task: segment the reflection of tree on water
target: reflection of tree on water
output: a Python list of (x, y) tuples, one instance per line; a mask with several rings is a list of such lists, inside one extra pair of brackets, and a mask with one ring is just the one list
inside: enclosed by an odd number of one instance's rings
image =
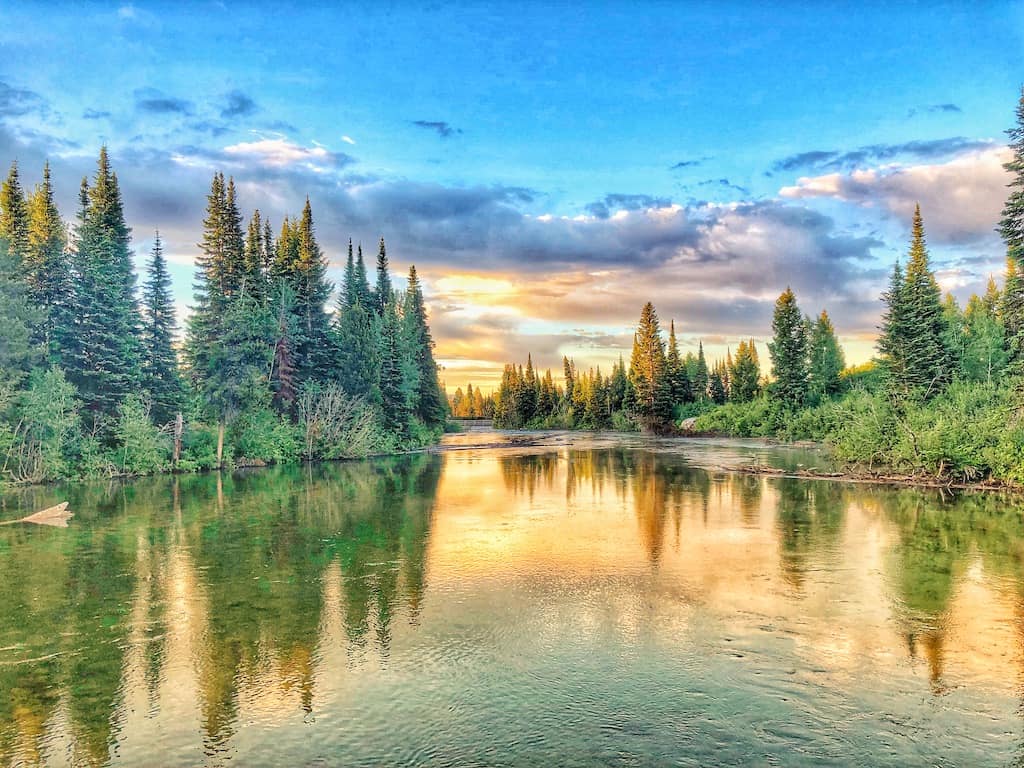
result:
[(59, 709), (66, 709), (77, 763), (95, 765), (108, 762), (122, 724), (129, 663), (136, 664), (152, 710), (159, 707), (159, 690), (166, 673), (166, 608), (173, 589), (171, 559), (185, 553), (189, 605), (204, 610), (195, 653), (206, 754), (217, 754), (235, 731), (241, 689), (270, 674), (283, 691), (293, 691), (306, 711), (313, 709), (316, 648), (321, 639), (325, 575), (331, 563), (340, 564), (346, 635), (364, 647), (371, 615), (379, 652), (387, 654), (394, 615), (401, 607), (412, 620), (421, 608), (425, 586), (425, 554), (440, 466), (440, 457), (423, 455), (399, 460), (271, 470), (223, 477), (213, 475), (140, 481), (129, 486), (83, 486), (69, 493), (77, 524), (65, 531), (0, 528), (0, 648), (17, 647), (17, 664), (0, 664), (0, 713), (0, 759), (38, 763), (47, 728), (60, 727)]
[(652, 564), (658, 564), (662, 555), (667, 525), (671, 516), (678, 540), (684, 504), (698, 502), (706, 511), (711, 482), (706, 471), (689, 466), (679, 457), (628, 448), (567, 450), (562, 457), (555, 453), (500, 456), (499, 462), (505, 486), (512, 494), (526, 494), (532, 501), (535, 491), (541, 488), (553, 490), (559, 466), (565, 469), (565, 498), (571, 502), (586, 488), (599, 497), (609, 488), (621, 499), (631, 498), (637, 519), (640, 540)]
[(780, 564), (785, 580), (797, 590), (803, 589), (806, 571), (814, 567), (815, 559), (835, 555), (841, 534), (847, 499), (844, 487), (838, 483), (818, 481), (812, 482), (790, 478), (780, 478), (772, 482), (772, 487), (779, 493), (775, 517), (780, 543)]

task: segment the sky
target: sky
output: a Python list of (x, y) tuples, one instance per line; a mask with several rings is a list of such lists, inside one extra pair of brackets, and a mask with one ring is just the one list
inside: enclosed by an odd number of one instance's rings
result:
[(578, 3), (302, 3), (30, 3), (9, 0), (0, 7), (0, 164), (17, 160), (24, 181), (35, 184), (49, 159), (63, 216), (72, 221), (80, 178), (92, 172), (100, 145), (107, 145), (122, 186), (138, 264), (142, 269), (158, 227), (169, 259), (180, 318), (188, 312), (206, 194), (215, 170), (235, 177), (244, 215), (257, 208), (276, 225), (310, 198), (320, 242), (337, 285), (350, 236), (373, 258), (381, 235), (399, 277), (414, 263), (423, 281), (446, 385), (496, 387), (503, 363), (533, 355), (535, 364), (560, 370), (563, 354), (605, 370), (629, 348), (643, 302), (653, 301), (664, 326), (674, 319), (684, 355), (702, 341), (711, 360), (750, 336), (766, 361), (773, 301), (790, 284), (807, 315), (829, 310), (851, 364), (870, 358), (882, 307), (879, 298), (893, 263), (907, 252), (911, 212), (919, 201), (939, 283), (962, 301), (1002, 271), (1005, 252), (994, 230), (1006, 193), (1005, 140), (1024, 81), (1024, 3)]

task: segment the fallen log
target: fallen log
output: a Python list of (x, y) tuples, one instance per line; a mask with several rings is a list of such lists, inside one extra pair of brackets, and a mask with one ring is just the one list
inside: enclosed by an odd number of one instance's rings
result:
[(67, 510), (68, 504), (66, 501), (56, 505), (42, 510), (20, 519), (0, 522), (0, 525), (9, 525), (21, 523), (29, 523), (64, 528), (68, 527), (68, 522), (73, 515), (73, 513)]

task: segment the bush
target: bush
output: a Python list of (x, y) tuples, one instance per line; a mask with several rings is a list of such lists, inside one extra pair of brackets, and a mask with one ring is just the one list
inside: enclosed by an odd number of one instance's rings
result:
[[(217, 427), (203, 424), (198, 422), (188, 421), (182, 436), (182, 449), (178, 469), (188, 472), (212, 469), (217, 466)], [(230, 447), (226, 445), (226, 453), (230, 453)]]
[(396, 440), (382, 431), (375, 410), (362, 399), (346, 394), (342, 388), (335, 384), (328, 384), (321, 387), (307, 387), (299, 397), (298, 404), (302, 437), (302, 454), (308, 459), (320, 458), (329, 459), (362, 457), (377, 452), (387, 452), (399, 447)]
[(48, 370), (36, 372), (30, 380), (29, 388), (17, 398), (15, 427), (2, 436), (2, 445), (6, 447), (2, 468), (5, 477), (16, 482), (40, 482), (71, 477), (77, 469), (73, 461), (81, 438), (79, 408), (75, 386), (66, 380), (63, 371), (55, 367)]
[(774, 436), (780, 431), (786, 415), (782, 405), (766, 396), (762, 396), (745, 403), (726, 403), (698, 416), (694, 426), (695, 431), (739, 437), (757, 437)]
[(260, 408), (246, 411), (232, 422), (225, 441), (231, 445), (231, 453), (238, 459), (269, 463), (285, 463), (297, 461), (301, 455), (302, 449), (300, 428), (268, 408)]
[(120, 405), (114, 433), (119, 445), (112, 457), (122, 473), (131, 474), (151, 474), (166, 469), (172, 447), (170, 438), (162, 433), (150, 420), (149, 407), (138, 398), (133, 396)]

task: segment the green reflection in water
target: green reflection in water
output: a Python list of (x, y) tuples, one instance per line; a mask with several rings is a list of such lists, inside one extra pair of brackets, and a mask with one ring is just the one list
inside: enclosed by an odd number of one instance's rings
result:
[[(511, 721), (548, 701), (571, 701), (574, 717), (544, 728), (617, 735), (630, 759), (679, 762), (673, 734), (646, 724), (644, 712), (598, 718), (610, 704), (652, 700), (647, 717), (688, 723), (687, 754), (702, 765), (773, 756), (826, 761), (848, 749), (864, 764), (912, 764), (923, 753), (900, 747), (904, 723), (884, 709), (912, 710), (923, 735), (942, 734), (953, 717), (957, 755), (1012, 757), (1006, 743), (990, 754), (978, 738), (969, 708), (995, 693), (1010, 702), (1019, 674), (1019, 648), (1001, 649), (989, 661), (965, 658), (963, 624), (977, 617), (956, 615), (957, 591), (972, 583), (998, 601), (1010, 596), (1020, 623), (1024, 525), (1019, 502), (979, 494), (947, 499), (935, 493), (707, 471), (680, 455), (629, 446), (492, 452), (458, 458), (434, 456), (26, 491), (6, 498), (5, 519), (67, 497), (76, 515), (69, 530), (0, 527), (0, 756), (6, 764), (132, 764), (151, 747), (166, 751), (167, 764), (222, 763), (242, 749), (272, 749), (269, 721), (296, 728), (360, 703), (378, 742), (337, 728), (298, 746), (307, 761), (323, 754), (365, 765), (385, 754), (416, 764), (475, 761), (541, 765), (561, 749), (578, 749), (579, 764), (615, 762), (585, 739), (483, 749), (481, 734), (494, 733), (513, 744)], [(403, 708), (433, 707), (435, 698), (454, 731), (436, 734), (439, 752), (388, 724)], [(832, 661), (815, 644), (838, 639), (850, 647), (880, 645), (890, 657)], [(195, 725), (157, 731), (158, 745), (133, 744), (146, 722), (195, 711)], [(913, 676), (920, 659), (927, 692), (936, 700), (959, 689), (956, 707), (938, 712), (932, 728)], [(825, 745), (820, 727), (844, 717), (863, 726), (843, 744)], [(756, 717), (797, 720), (806, 717), (770, 747)], [(1015, 706), (984, 715), (1020, 737)], [(611, 672), (591, 669), (587, 654), (634, 664)], [(756, 676), (724, 665), (723, 659), (758, 660)], [(607, 690), (623, 674), (642, 690)], [(849, 671), (886, 663), (870, 681)], [(549, 678), (558, 658), (570, 689)], [(965, 631), (996, 632), (995, 620)], [(828, 669), (826, 682), (801, 676)], [(666, 690), (700, 693), (695, 702)], [(928, 755), (944, 755), (942, 743), (932, 743)], [(853, 603), (852, 619), (835, 606)], [(488, 574), (509, 580), (504, 591)], [(640, 620), (643, 632), (623, 630)]]

